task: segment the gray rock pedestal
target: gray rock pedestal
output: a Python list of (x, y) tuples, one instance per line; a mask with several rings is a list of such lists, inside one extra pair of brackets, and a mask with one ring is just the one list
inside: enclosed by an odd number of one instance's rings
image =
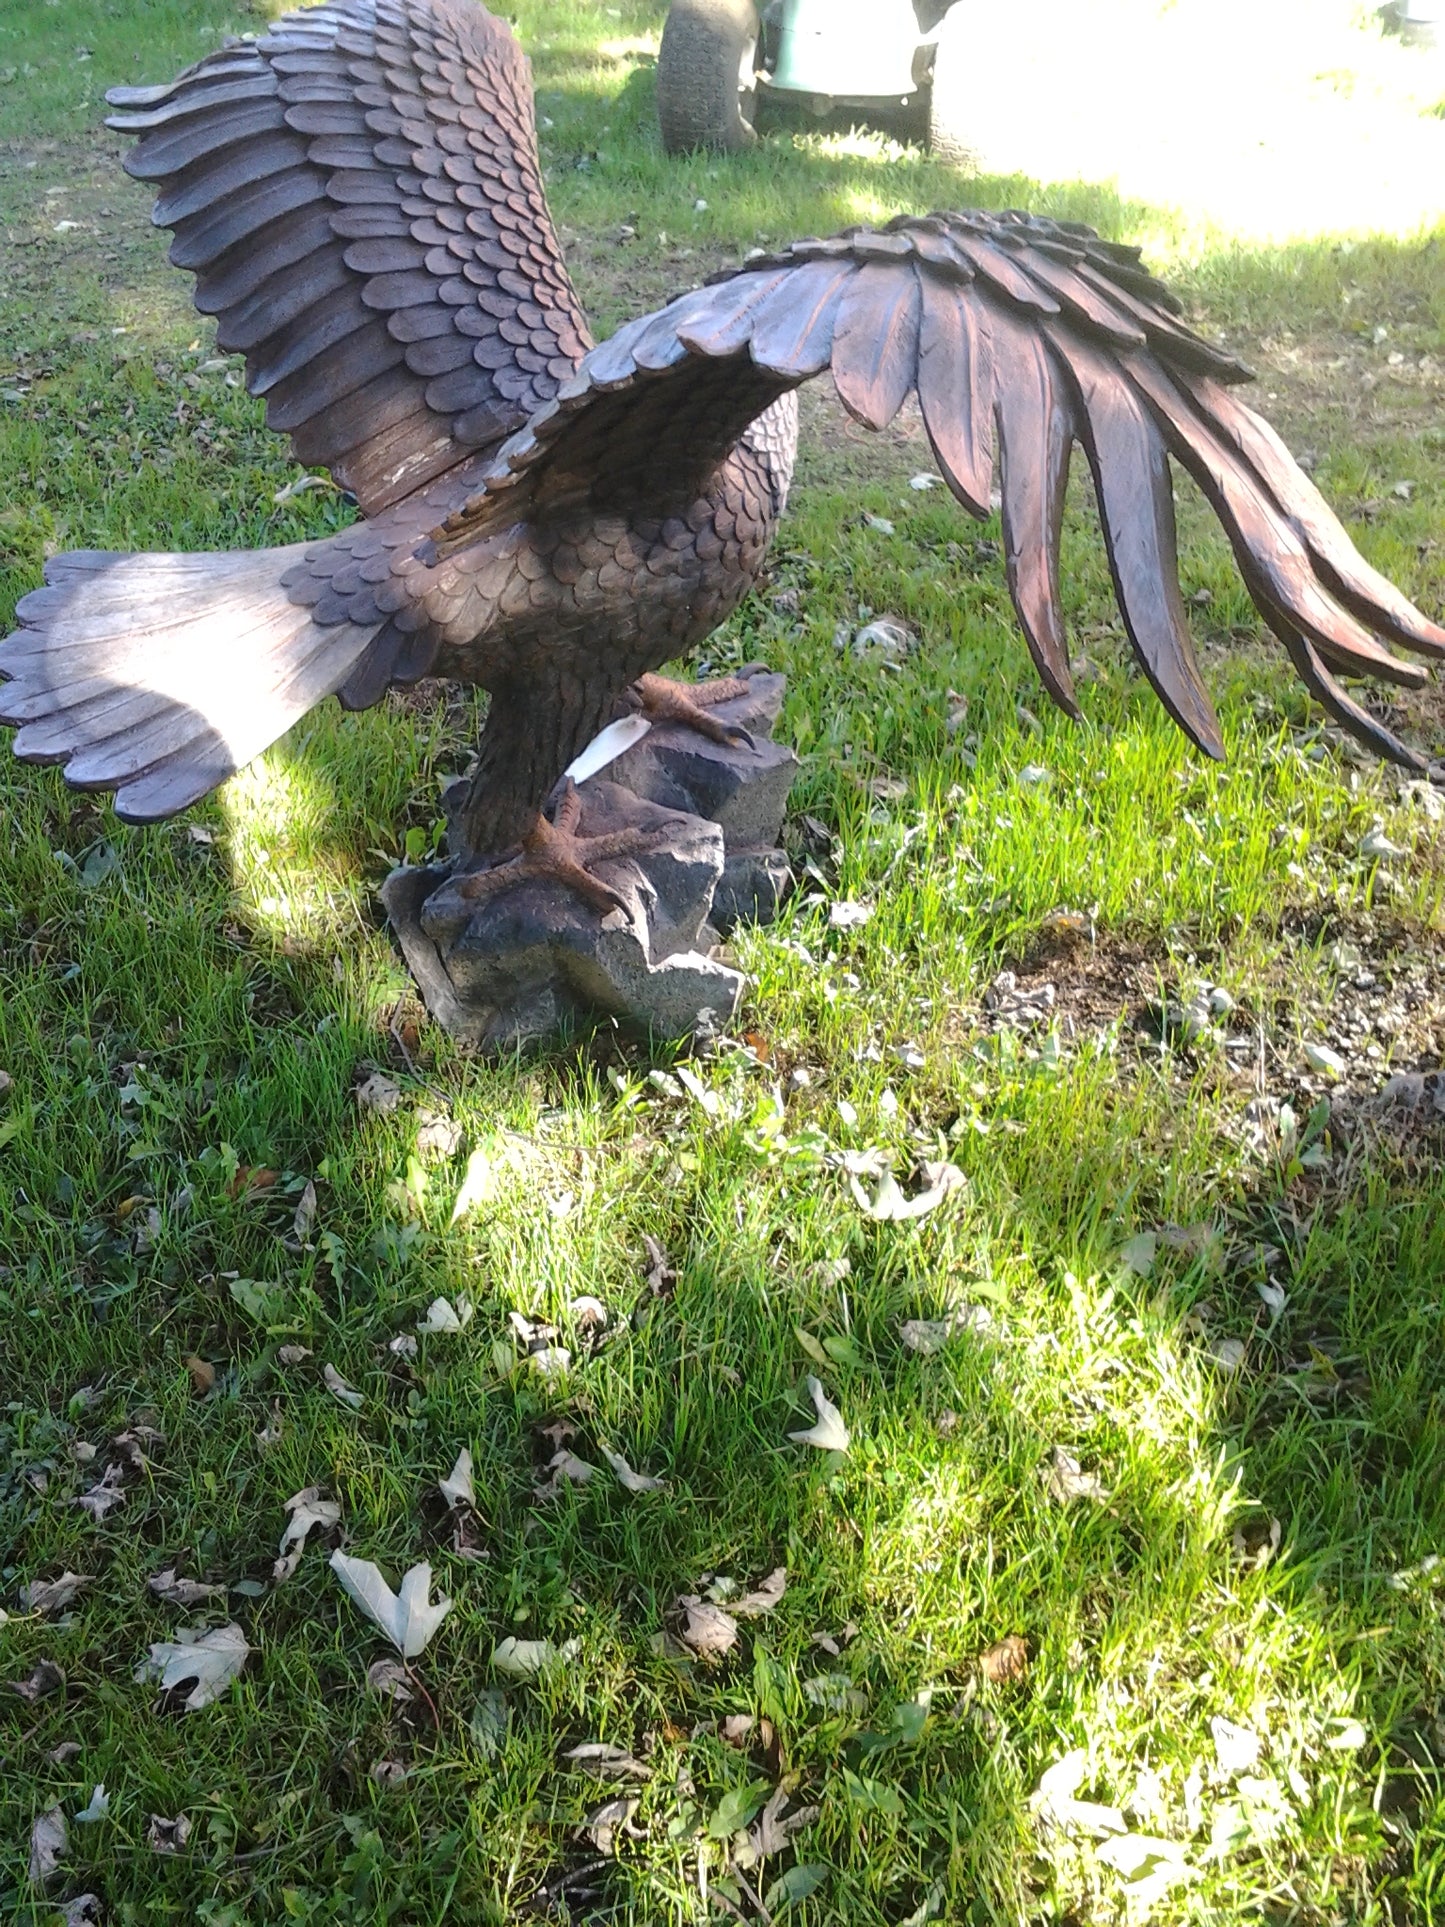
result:
[(781, 708), (784, 678), (762, 671), (751, 674), (749, 693), (712, 711), (752, 733), (757, 750), (717, 745), (685, 728), (662, 724), (580, 789), (582, 837), (603, 835), (629, 827), (664, 831), (657, 850), (597, 864), (596, 873), (627, 905), (603, 917), (564, 886), (530, 879), (479, 904), (462, 895), (450, 863), (394, 870), (381, 887), (382, 902), (428, 1010), (449, 1034), (470, 1047), (503, 1049), (550, 1036), (571, 1022), (609, 1015), (630, 1027), (676, 1039), (731, 1019), (746, 980), (714, 955), (720, 931), (745, 918), (769, 921), (792, 879), (777, 839), (797, 758), (768, 735)]

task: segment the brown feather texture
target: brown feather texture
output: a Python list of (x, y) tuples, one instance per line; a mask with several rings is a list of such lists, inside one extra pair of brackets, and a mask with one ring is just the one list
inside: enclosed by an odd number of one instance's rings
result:
[(1370, 566), (1271, 429), (1234, 392), (1249, 370), (1193, 331), (1135, 251), (1078, 225), (1015, 213), (941, 213), (794, 243), (629, 322), (596, 348), (568, 278), (542, 189), (526, 63), (507, 28), (472, 0), (327, 0), (202, 60), (167, 86), (114, 89), (110, 125), (136, 137), (127, 169), (157, 187), (154, 221), (173, 230), (171, 260), (196, 276), (195, 299), (302, 460), (323, 464), (357, 496), (363, 519), (323, 542), (229, 556), (70, 555), (54, 558), (0, 650), (0, 710), (20, 758), (59, 763), (78, 786), (115, 789), (121, 814), (148, 821), (193, 803), (329, 694), (355, 709), (434, 672), (485, 687), (492, 698), (462, 829), (471, 851), (498, 852), (525, 835), (559, 776), (636, 678), (702, 641), (757, 580), (792, 479), (799, 384), (828, 370), (849, 413), (880, 429), (915, 395), (941, 475), (972, 515), (1001, 510), (1007, 584), (1039, 675), (1056, 703), (1077, 715), (1060, 576), (1061, 530), (1072, 448), (1086, 454), (1120, 612), (1141, 667), (1169, 713), (1203, 751), (1223, 755), (1221, 732), (1195, 658), (1177, 578), (1172, 463), (1193, 476), (1225, 529), (1252, 597), (1308, 691), (1346, 728), (1381, 754), (1416, 768), (1422, 760), (1341, 686), (1341, 674), (1417, 683), (1427, 672), (1393, 652), (1445, 657), (1445, 633)]

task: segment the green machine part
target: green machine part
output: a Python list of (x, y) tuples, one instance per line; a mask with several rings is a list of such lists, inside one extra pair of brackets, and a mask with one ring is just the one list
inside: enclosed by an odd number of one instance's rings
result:
[(904, 96), (914, 91), (913, 59), (920, 37), (912, 0), (784, 0), (777, 63), (771, 78), (772, 89), (845, 99), (877, 99)]

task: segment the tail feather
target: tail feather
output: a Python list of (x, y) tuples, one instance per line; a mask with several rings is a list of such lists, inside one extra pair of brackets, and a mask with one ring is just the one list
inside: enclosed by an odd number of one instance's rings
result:
[(340, 689), (361, 665), (379, 630), (346, 622), (326, 626), (288, 598), (281, 578), (307, 551), (307, 545), (254, 552), (176, 555), (80, 551), (48, 562), (45, 586), (20, 600), (16, 632), (1, 643), (0, 722), (18, 725), (13, 749), (23, 761), (63, 763), (66, 779), (81, 789), (115, 789), (117, 814), (136, 822), (156, 821), (194, 803), (267, 747), (327, 695)]

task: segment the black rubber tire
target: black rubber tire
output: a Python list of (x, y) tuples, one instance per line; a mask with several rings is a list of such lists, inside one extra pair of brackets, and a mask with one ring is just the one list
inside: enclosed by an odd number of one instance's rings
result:
[(760, 32), (759, 14), (751, 0), (673, 0), (664, 26), (658, 59), (656, 84), (658, 116), (664, 150), (673, 156), (703, 148), (726, 152), (742, 151), (757, 139), (750, 117), (753, 96), (743, 90), (741, 79), (745, 63), (750, 71)]

